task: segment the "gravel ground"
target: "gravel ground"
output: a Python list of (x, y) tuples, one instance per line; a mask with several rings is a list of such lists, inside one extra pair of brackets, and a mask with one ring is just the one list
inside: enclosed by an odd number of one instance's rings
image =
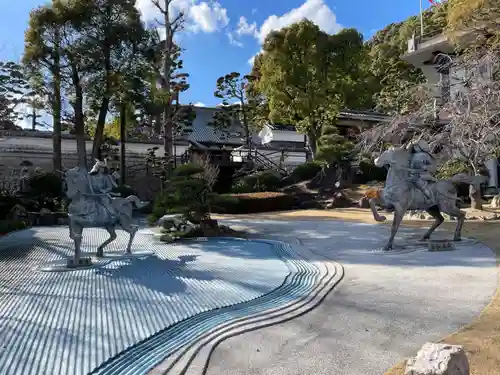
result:
[[(332, 375), (379, 375), (403, 357), (412, 355), (427, 341), (436, 340), (459, 329), (473, 320), (490, 301), (496, 289), (497, 273), (494, 253), (486, 246), (467, 240), (451, 252), (429, 252), (421, 250), (407, 253), (384, 255), (372, 250), (381, 248), (388, 233), (388, 227), (365, 224), (318, 220), (299, 221), (231, 220), (226, 223), (245, 226), (268, 236), (289, 241), (298, 239), (315, 253), (340, 262), (345, 268), (345, 278), (318, 308), (307, 314), (286, 323), (248, 333), (222, 342), (212, 355), (208, 375), (277, 375)], [(409, 243), (407, 238), (419, 230), (403, 230), (398, 244)]]

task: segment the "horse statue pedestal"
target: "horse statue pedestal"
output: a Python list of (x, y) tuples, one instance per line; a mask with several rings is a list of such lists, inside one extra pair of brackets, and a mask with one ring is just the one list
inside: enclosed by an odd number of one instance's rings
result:
[(445, 240), (432, 240), (428, 241), (428, 251), (433, 252), (446, 251), (450, 251), (455, 250), (455, 245), (453, 241)]
[(77, 259), (73, 258), (68, 259), (66, 264), (67, 268), (71, 268), (88, 267), (93, 265), (92, 259), (89, 257), (85, 257)]

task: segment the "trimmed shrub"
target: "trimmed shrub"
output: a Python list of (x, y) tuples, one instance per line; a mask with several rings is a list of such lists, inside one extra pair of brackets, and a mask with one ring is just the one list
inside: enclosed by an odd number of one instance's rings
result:
[(151, 224), (155, 223), (159, 219), (165, 214), (176, 213), (181, 213), (185, 219), (194, 223), (210, 219), (210, 214), (213, 203), (218, 194), (212, 192), (207, 181), (203, 175), (204, 169), (198, 165), (194, 164), (185, 164), (176, 168), (172, 173), (162, 192), (155, 200), (152, 212), (148, 219)]
[(325, 164), (324, 162), (313, 160), (314, 161), (309, 161), (299, 165), (292, 171), (290, 180), (294, 182), (291, 183), (296, 183), (309, 180), (315, 177), (321, 170)]
[(29, 192), (23, 196), (23, 206), (30, 211), (37, 211), (43, 208), (49, 209), (51, 212), (65, 211), (67, 207), (66, 198), (64, 192), (62, 179), (54, 173), (41, 171), (34, 174), (29, 180)]
[(0, 192), (0, 217), (3, 218), (7, 218), (10, 213), (13, 207), (17, 204), (22, 204), (21, 200), (13, 195), (6, 192)]
[(371, 162), (363, 161), (359, 163), (359, 167), (361, 174), (356, 182), (362, 184), (374, 181), (385, 181), (387, 176), (387, 170), (384, 168), (377, 167)]
[(33, 175), (29, 180), (29, 185), (30, 189), (29, 194), (32, 196), (39, 196), (49, 198), (60, 198), (64, 196), (63, 187), (63, 183), (61, 179), (56, 174), (48, 172), (41, 172)]
[(130, 186), (126, 185), (120, 185), (118, 186), (112, 190), (112, 194), (113, 193), (121, 195), (119, 196), (125, 198), (132, 195), (137, 195), (136, 191)]
[(256, 193), (222, 195), (218, 198), (216, 204), (218, 213), (237, 214), (254, 213), (287, 210), (293, 209), (295, 202), (295, 198), (292, 196), (287, 194), (276, 192), (260, 192)]
[(27, 228), (27, 224), (25, 222), (17, 220), (0, 220), (0, 235), (4, 235), (17, 230), (25, 229)]
[(281, 177), (275, 171), (267, 170), (243, 177), (237, 180), (233, 186), (232, 191), (234, 193), (243, 193), (266, 192), (277, 191), (281, 185)]

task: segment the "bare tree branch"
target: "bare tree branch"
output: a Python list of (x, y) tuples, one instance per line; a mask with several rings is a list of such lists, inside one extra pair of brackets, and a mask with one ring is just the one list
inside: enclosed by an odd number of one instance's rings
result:
[(387, 144), (401, 144), (418, 139), (425, 139), (440, 156), (447, 159), (454, 158), (462, 159), (475, 171), (488, 160), (496, 157), (500, 146), (500, 83), (498, 79), (500, 71), (500, 54), (496, 51), (474, 51), (474, 53), (463, 55), (440, 66), (450, 71), (450, 98), (439, 97), (443, 90), (442, 84), (434, 85), (426, 84), (413, 87), (414, 109), (407, 115), (393, 117), (390, 122), (377, 125), (361, 134), (356, 150), (363, 154), (372, 154), (380, 152)]

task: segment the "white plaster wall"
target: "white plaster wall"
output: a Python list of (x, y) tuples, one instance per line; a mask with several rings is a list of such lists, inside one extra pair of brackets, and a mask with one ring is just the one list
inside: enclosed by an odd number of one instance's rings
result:
[(279, 141), (298, 142), (304, 142), (304, 135), (294, 131), (273, 130), (273, 141)]
[[(24, 137), (10, 137), (0, 138), (0, 149), (5, 151), (22, 149), (24, 148), (32, 150), (36, 150), (52, 152), (52, 138), (27, 137), (23, 136)], [(158, 156), (162, 155), (162, 144), (146, 143), (126, 143), (126, 151), (130, 153), (139, 154), (145, 154), (149, 148), (158, 147), (160, 149), (156, 152)], [(63, 153), (72, 153), (76, 152), (76, 139), (62, 139), (62, 143), (61, 147)], [(182, 145), (176, 145), (176, 155), (182, 155), (186, 150), (188, 146)], [(92, 141), (86, 141), (86, 149), (89, 154), (92, 149)]]

